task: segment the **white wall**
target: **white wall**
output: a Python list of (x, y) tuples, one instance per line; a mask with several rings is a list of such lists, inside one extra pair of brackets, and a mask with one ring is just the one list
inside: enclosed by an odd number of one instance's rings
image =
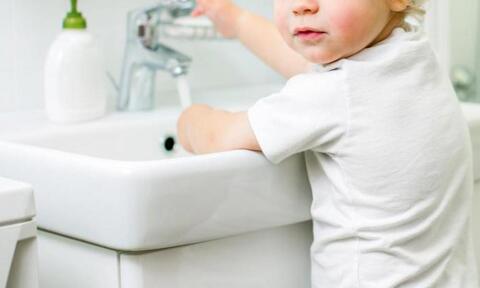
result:
[(451, 36), (449, 32), (450, 22), (450, 9), (452, 5), (449, 0), (436, 0), (427, 2), (425, 8), (427, 12), (425, 19), (425, 24), (426, 30), (434, 49), (447, 72), (450, 69), (451, 59)]
[(437, 54), (441, 60), (445, 70), (449, 73), (454, 82), (467, 84), (462, 81), (469, 81), (474, 86), (458, 88), (457, 94), (462, 101), (467, 101), (480, 102), (480, 93), (475, 91), (480, 91), (480, 43), (480, 25), (479, 14), (480, 5), (478, 0), (430, 0), (427, 4), (427, 12), (426, 27)]
[(465, 69), (470, 73), (472, 77), (477, 78), (475, 86), (471, 88), (467, 93), (463, 92), (459, 92), (462, 98), (468, 101), (480, 102), (480, 53), (478, 43), (480, 43), (480, 39), (476, 39), (480, 36), (479, 8), (479, 0), (455, 0), (450, 3), (449, 15), (451, 20), (449, 29), (451, 41), (451, 66)]
[(0, 107), (12, 107), (16, 104), (13, 103), (13, 97), (6, 97), (2, 95), (13, 95), (13, 78), (14, 57), (8, 57), (14, 49), (12, 40), (13, 38), (13, 1), (0, 1), (0, 72)]
[[(8, 111), (43, 107), (42, 81), (44, 60), (49, 46), (61, 28), (62, 20), (69, 6), (69, 0), (0, 0), (0, 111)], [(188, 77), (194, 89), (224, 86), (257, 84), (283, 81), (281, 77), (263, 64), (237, 42), (221, 40), (213, 42), (203, 41), (170, 40), (165, 42), (194, 58)], [(155, 3), (155, 0), (79, 0), (79, 7), (87, 19), (90, 31), (96, 35), (104, 52), (108, 70), (118, 79), (119, 78), (125, 38), (126, 15), (129, 10), (148, 4)], [(265, 16), (271, 17), (271, 0), (237, 0), (238, 4), (251, 9)], [(158, 93), (175, 90), (174, 83), (168, 75), (160, 72), (157, 87)], [(204, 68), (208, 68), (208, 73), (204, 73)]]
[[(62, 21), (68, 6), (68, 0), (0, 0), (0, 112), (43, 107), (42, 77), (43, 63), (48, 47), (60, 30)], [(193, 57), (194, 61), (188, 78), (194, 89), (228, 86), (280, 82), (282, 78), (263, 64), (238, 43), (233, 41), (203, 41), (167, 40), (166, 43)], [(447, 49), (446, 44), (439, 44), (437, 48), (444, 59), (455, 65), (464, 65), (474, 70), (475, 54), (475, 36), (478, 32), (475, 24), (478, 0), (431, 0), (430, 5), (435, 4), (437, 8), (429, 12), (437, 17), (429, 27), (434, 30), (436, 42), (443, 43), (451, 37), (452, 49)], [(126, 13), (131, 9), (155, 2), (154, 0), (79, 0), (79, 6), (87, 18), (90, 30), (97, 36), (104, 51), (108, 70), (118, 79), (119, 77), (125, 38)], [(251, 9), (270, 18), (272, 0), (237, 0), (238, 4)], [(159, 72), (157, 88), (159, 94), (174, 90), (174, 83), (168, 75)], [(449, 30), (447, 22), (442, 14), (449, 5), (449, 16), (453, 19)], [(208, 73), (204, 73), (204, 68), (208, 68)], [(449, 50), (448, 55), (444, 55)]]
[(452, 53), (452, 64), (457, 65), (462, 65), (474, 70), (474, 65), (476, 57), (476, 38), (480, 32), (478, 28), (479, 26), (478, 20), (479, 0), (456, 0), (451, 2), (450, 17), (452, 18), (450, 29)]
[(478, 19), (479, 4), (479, 0), (430, 0), (427, 5), (427, 17), (426, 26), (437, 51), (443, 61), (448, 61), (451, 66), (463, 66), (475, 72), (475, 65), (478, 54), (476, 44), (479, 33), (479, 27), (480, 23)]

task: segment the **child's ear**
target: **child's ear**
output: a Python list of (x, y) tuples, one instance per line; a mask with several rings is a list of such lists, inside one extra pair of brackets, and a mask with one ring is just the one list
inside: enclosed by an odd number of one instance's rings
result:
[(411, 0), (387, 0), (388, 6), (389, 6), (391, 11), (396, 12), (402, 12), (406, 10), (411, 3)]

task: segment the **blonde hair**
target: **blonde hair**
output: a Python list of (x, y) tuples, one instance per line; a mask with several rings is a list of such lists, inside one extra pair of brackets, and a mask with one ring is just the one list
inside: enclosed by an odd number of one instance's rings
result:
[(408, 2), (410, 2), (406, 10), (405, 9), (405, 14), (408, 15), (413, 16), (413, 17), (418, 19), (423, 18), (426, 12), (423, 6), (428, 0), (411, 0)]

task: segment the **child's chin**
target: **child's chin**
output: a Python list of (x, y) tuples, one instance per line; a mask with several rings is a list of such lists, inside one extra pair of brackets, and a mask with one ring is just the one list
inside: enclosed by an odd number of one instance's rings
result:
[(338, 55), (334, 55), (330, 53), (326, 53), (315, 51), (306, 51), (306, 53), (302, 53), (302, 54), (308, 61), (312, 63), (324, 65), (330, 63), (331, 63), (339, 59)]

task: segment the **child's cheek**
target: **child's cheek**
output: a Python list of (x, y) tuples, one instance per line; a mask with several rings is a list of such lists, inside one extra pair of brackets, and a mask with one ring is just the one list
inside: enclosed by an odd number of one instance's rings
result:
[(331, 14), (330, 13), (329, 21), (331, 28), (334, 29), (337, 34), (341, 34), (347, 37), (353, 33), (355, 33), (362, 24), (362, 18), (360, 14), (356, 9), (352, 8), (345, 8), (337, 11), (333, 10)]

